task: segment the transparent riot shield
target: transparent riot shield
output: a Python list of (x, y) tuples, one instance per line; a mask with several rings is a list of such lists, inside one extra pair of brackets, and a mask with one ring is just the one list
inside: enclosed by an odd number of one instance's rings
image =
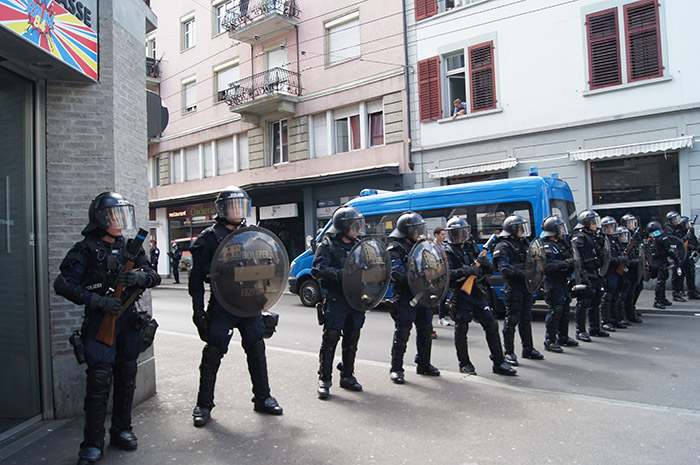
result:
[(281, 298), (287, 282), (289, 271), (289, 259), (285, 248), (277, 236), (266, 229), (254, 226), (249, 226), (232, 232), (221, 242), (213, 257), (209, 276), (213, 293), (220, 304), (228, 311), (236, 316), (245, 317), (256, 316), (273, 307)]
[(609, 238), (605, 236), (603, 237), (602, 258), (602, 264), (599, 270), (601, 276), (605, 276), (609, 267), (611, 255), (611, 248)]
[(526, 286), (529, 292), (533, 294), (539, 289), (544, 279), (544, 273), (546, 262), (545, 250), (540, 238), (536, 238), (529, 246), (524, 268)]
[[(674, 250), (679, 259), (679, 263), (683, 263), (687, 255), (687, 250), (685, 244), (679, 237), (675, 236), (668, 236), (670, 244), (670, 248)], [(669, 265), (673, 265), (674, 263), (673, 259), (669, 255), (668, 259)]]
[(444, 298), (447, 292), (449, 283), (449, 267), (446, 255), (441, 246), (431, 240), (423, 239), (414, 245), (409, 255), (408, 260), (407, 280), (411, 291), (414, 296), (411, 302), (412, 306), (419, 305), (429, 308), (437, 308)]
[(367, 311), (377, 306), (386, 293), (390, 283), (391, 269), (390, 255), (385, 245), (375, 239), (366, 239), (358, 243), (352, 248), (347, 257), (342, 272), (342, 283), (344, 296), (350, 306), (354, 309), (360, 311)]
[(582, 277), (581, 274), (581, 264), (580, 255), (576, 246), (571, 244), (570, 248), (572, 253), (572, 258), (574, 258), (574, 272), (573, 270), (574, 280), (576, 285), (581, 284)]

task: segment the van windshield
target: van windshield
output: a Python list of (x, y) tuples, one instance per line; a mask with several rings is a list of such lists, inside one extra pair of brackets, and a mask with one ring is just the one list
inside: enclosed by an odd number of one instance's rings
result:
[(577, 222), (577, 216), (574, 203), (563, 199), (551, 199), (550, 202), (551, 214), (558, 216), (564, 221), (565, 231), (566, 234), (570, 234), (573, 230)]

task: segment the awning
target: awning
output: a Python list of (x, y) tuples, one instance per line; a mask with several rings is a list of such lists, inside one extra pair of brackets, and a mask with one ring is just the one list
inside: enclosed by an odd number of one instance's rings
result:
[(586, 150), (570, 151), (569, 156), (571, 161), (584, 161), (605, 158), (609, 158), (630, 155), (639, 155), (662, 152), (684, 148), (692, 147), (694, 136), (690, 135), (677, 138), (623, 145)]
[(432, 178), (447, 178), (457, 176), (496, 171), (506, 170), (514, 167), (519, 164), (517, 158), (508, 158), (502, 160), (478, 163), (456, 167), (444, 168), (441, 169), (427, 170), (428, 175)]

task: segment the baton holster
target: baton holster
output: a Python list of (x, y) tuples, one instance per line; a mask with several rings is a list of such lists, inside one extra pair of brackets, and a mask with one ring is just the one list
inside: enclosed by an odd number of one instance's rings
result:
[(317, 316), (319, 325), (323, 326), (325, 321), (325, 312), (327, 303), (326, 301), (325, 294), (321, 301), (316, 304)]
[(78, 363), (81, 364), (86, 363), (86, 358), (85, 349), (80, 330), (75, 330), (69, 338), (69, 343), (73, 346), (74, 354)]
[(279, 322), (279, 314), (272, 312), (263, 312), (262, 315), (264, 322), (265, 327), (264, 338), (269, 339), (275, 332), (277, 326)]

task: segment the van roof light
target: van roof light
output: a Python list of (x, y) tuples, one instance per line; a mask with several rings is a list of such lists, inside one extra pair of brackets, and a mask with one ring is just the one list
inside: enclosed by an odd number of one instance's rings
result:
[(538, 169), (537, 167), (531, 167), (529, 170), (529, 176), (539, 176)]
[(553, 172), (552, 174), (551, 172), (551, 178), (555, 179), (559, 179), (559, 177), (558, 173)]
[(367, 189), (363, 189), (360, 193), (360, 197), (364, 197), (378, 194), (378, 191), (375, 189), (365, 188)]

